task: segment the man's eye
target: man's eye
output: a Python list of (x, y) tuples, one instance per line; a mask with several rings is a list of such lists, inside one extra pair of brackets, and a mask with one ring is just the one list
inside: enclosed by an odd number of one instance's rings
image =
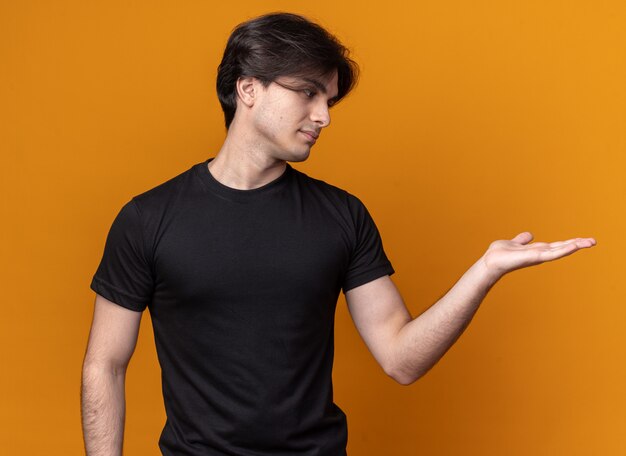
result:
[(307, 98), (313, 98), (316, 94), (317, 93), (313, 90), (309, 89), (304, 89), (303, 92)]

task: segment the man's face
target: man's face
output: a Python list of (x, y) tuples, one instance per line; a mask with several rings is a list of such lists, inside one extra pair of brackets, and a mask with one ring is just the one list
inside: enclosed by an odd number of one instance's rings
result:
[(330, 124), (329, 108), (333, 105), (338, 93), (337, 80), (337, 71), (325, 79), (282, 77), (271, 83), (266, 87), (260, 87), (260, 94), (255, 102), (253, 120), (255, 132), (259, 137), (260, 150), (264, 150), (272, 158), (288, 161), (302, 161), (306, 160), (322, 129)]

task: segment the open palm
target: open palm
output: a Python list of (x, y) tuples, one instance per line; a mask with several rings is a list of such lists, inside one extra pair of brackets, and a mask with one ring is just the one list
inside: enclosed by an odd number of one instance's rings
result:
[(533, 239), (533, 235), (529, 232), (522, 232), (510, 240), (500, 240), (492, 242), (483, 258), (486, 268), (498, 277), (514, 270), (535, 265), (565, 257), (583, 248), (593, 247), (596, 243), (595, 238), (575, 238), (563, 241), (558, 241), (549, 243), (543, 242), (530, 243)]

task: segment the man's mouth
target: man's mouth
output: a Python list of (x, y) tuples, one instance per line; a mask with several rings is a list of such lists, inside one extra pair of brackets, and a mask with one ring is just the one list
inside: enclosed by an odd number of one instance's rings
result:
[(300, 132), (304, 134), (310, 141), (314, 143), (317, 139), (319, 137), (319, 133), (317, 133), (313, 131), (304, 130), (300, 130)]

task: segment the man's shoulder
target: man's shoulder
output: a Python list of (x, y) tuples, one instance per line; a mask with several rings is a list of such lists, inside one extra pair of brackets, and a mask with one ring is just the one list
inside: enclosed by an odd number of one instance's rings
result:
[(151, 207), (163, 207), (163, 205), (178, 198), (195, 184), (197, 167), (202, 165), (202, 163), (196, 163), (187, 169), (157, 185), (136, 195), (132, 198), (139, 206), (148, 208)]
[(318, 192), (336, 201), (348, 206), (352, 206), (362, 204), (358, 197), (342, 187), (329, 183), (324, 180), (310, 176), (301, 171), (293, 169), (299, 181), (314, 191)]

